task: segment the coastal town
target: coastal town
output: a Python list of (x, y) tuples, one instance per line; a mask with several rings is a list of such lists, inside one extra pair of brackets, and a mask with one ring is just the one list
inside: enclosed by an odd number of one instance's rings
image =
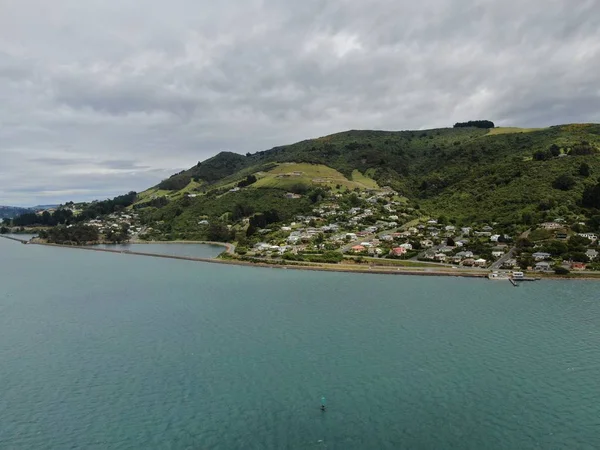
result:
[[(249, 227), (250, 217), (242, 218), (235, 224), (231, 220), (225, 225), (235, 237), (235, 254), (228, 257), (272, 263), (283, 262), (366, 264), (372, 266), (424, 267), (463, 270), (487, 270), (494, 273), (501, 272), (524, 271), (553, 274), (566, 274), (570, 272), (591, 272), (600, 270), (598, 235), (588, 231), (584, 221), (574, 222), (575, 218), (559, 218), (526, 228), (509, 227), (495, 223), (478, 223), (466, 224), (443, 216), (434, 218), (427, 216), (406, 201), (399, 193), (388, 187), (378, 189), (337, 192), (330, 190), (321, 201), (316, 203), (309, 214), (297, 215), (290, 221), (270, 223), (249, 236), (245, 232)], [(134, 243), (165, 240), (162, 221), (149, 222), (143, 212), (133, 208), (126, 208), (106, 215), (84, 220), (83, 225), (95, 229), (104, 242), (117, 243), (129, 242)], [(71, 203), (59, 207), (76, 217), (83, 212), (79, 205)], [(196, 227), (200, 230), (211, 227), (211, 218), (204, 217), (197, 221)], [(300, 199), (301, 195), (289, 192), (283, 195), (288, 202)], [(37, 212), (37, 214), (53, 214), (56, 209)], [(236, 187), (223, 195), (231, 195), (239, 192)]]

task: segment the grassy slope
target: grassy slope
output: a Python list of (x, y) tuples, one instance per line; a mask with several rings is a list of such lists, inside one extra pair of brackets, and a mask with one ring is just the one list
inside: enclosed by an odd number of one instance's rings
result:
[(530, 128), (508, 127), (497, 127), (499, 128), (490, 129), (487, 135), (489, 136), (505, 134), (522, 133), (526, 133), (543, 130), (539, 128)]
[(257, 188), (269, 187), (270, 188), (277, 188), (286, 190), (297, 184), (301, 184), (311, 186), (329, 186), (333, 188), (339, 185), (351, 190), (355, 188), (364, 189), (372, 188), (377, 186), (375, 182), (367, 177), (362, 176), (357, 181), (356, 179), (350, 180), (336, 170), (324, 165), (301, 163), (284, 163), (277, 166), (268, 172), (264, 172), (260, 178), (252, 187)]

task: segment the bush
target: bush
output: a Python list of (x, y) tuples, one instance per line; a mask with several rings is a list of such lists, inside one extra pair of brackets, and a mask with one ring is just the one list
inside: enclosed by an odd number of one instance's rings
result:
[(562, 174), (555, 179), (552, 184), (553, 188), (565, 191), (571, 190), (575, 186), (576, 182), (574, 178), (568, 174)]
[(558, 266), (554, 268), (554, 271), (556, 275), (566, 275), (570, 274), (570, 271), (567, 269), (561, 266)]

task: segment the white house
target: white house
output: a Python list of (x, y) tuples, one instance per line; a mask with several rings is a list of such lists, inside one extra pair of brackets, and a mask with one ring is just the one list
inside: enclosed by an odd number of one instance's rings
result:
[(533, 253), (532, 256), (536, 261), (541, 261), (547, 259), (548, 259), (552, 256), (548, 253), (542, 252), (535, 252), (537, 253)]
[(551, 266), (549, 262), (542, 261), (537, 263), (536, 262), (535, 269), (537, 271), (549, 271), (551, 270)]
[(596, 259), (596, 257), (597, 259), (599, 254), (597, 250), (593, 249), (588, 249), (586, 252), (586, 256), (592, 261)]
[(492, 252), (492, 256), (493, 256), (497, 258), (499, 258), (504, 255), (504, 252), (502, 251), (494, 251)]

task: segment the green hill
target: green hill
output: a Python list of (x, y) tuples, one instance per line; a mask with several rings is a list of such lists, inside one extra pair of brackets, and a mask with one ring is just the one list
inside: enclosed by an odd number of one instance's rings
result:
[[(431, 216), (444, 215), (459, 222), (484, 222), (519, 223), (582, 212), (578, 208), (585, 187), (593, 184), (600, 175), (600, 124), (573, 124), (540, 129), (498, 128), (491, 129), (461, 128), (390, 132), (386, 131), (349, 131), (245, 155), (223, 152), (167, 179), (138, 197), (137, 208), (151, 207), (158, 196), (165, 199), (155, 213), (157, 217), (169, 218), (175, 210), (179, 215), (188, 210), (204, 217), (223, 212), (223, 208), (211, 206), (232, 201), (249, 202), (252, 208), (265, 209), (249, 198), (254, 195), (250, 191), (262, 191), (266, 198), (273, 193), (289, 191), (298, 192), (321, 188), (333, 192), (376, 189), (380, 186), (388, 186), (396, 190), (412, 204)], [(257, 179), (239, 192), (228, 192), (250, 175)], [(582, 165), (587, 166), (589, 173), (579, 173)], [(196, 194), (197, 198), (183, 198), (185, 193)], [(556, 182), (561, 177), (565, 183)], [(260, 203), (261, 194), (255, 198)]]

